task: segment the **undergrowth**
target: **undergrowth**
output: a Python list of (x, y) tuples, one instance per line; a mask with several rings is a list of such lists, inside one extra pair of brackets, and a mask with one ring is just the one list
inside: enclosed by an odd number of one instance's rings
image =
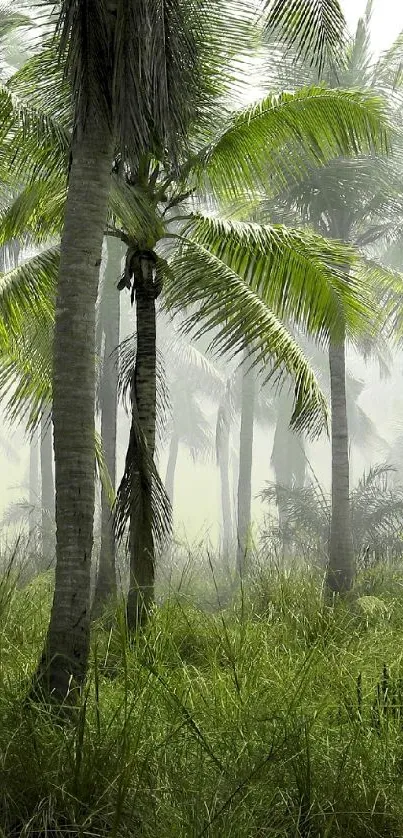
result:
[(306, 571), (289, 573), (261, 571), (236, 594), (206, 609), (188, 594), (172, 595), (160, 603), (143, 635), (129, 644), (121, 609), (94, 625), (89, 676), (78, 712), (68, 720), (56, 717), (46, 707), (27, 702), (27, 688), (45, 636), (52, 594), (51, 573), (22, 585), (13, 573), (3, 574), (0, 584), (0, 837), (23, 838), (79, 836), (134, 838), (292, 838), (362, 838), (403, 836), (403, 596), (398, 572), (382, 569), (362, 577), (348, 601), (323, 606), (320, 579)]

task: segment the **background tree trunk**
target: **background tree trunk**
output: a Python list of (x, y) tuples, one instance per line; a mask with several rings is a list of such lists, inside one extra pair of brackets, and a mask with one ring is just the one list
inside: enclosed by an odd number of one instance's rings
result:
[[(104, 340), (104, 349), (101, 386), (101, 431), (105, 460), (114, 490), (116, 486), (116, 453), (117, 431), (118, 381), (117, 357), (115, 351), (119, 344), (120, 336), (120, 294), (116, 287), (121, 273), (122, 247), (120, 240), (110, 237), (107, 241), (107, 260), (104, 281), (102, 309)], [(101, 544), (98, 571), (92, 611), (93, 618), (99, 616), (106, 601), (110, 598), (116, 596), (116, 547), (113, 526), (113, 519), (107, 493), (102, 486), (101, 493)]]
[(283, 559), (292, 549), (292, 545), (287, 527), (288, 521), (287, 503), (282, 488), (303, 487), (305, 481), (306, 461), (303, 436), (297, 434), (290, 429), (290, 424), (292, 413), (292, 404), (287, 393), (282, 393), (278, 400), (278, 410), (271, 458), (271, 462), (275, 475), (278, 514), (280, 531), (282, 539)]
[(232, 509), (229, 474), (229, 463), (230, 433), (229, 426), (227, 423), (222, 430), (218, 451), (218, 457), (220, 476), (221, 499), (222, 521), (222, 549), (225, 556), (229, 554), (231, 547), (233, 536)]
[(146, 621), (149, 609), (154, 600), (155, 558), (152, 524), (152, 478), (144, 458), (143, 446), (145, 444), (149, 461), (154, 458), (156, 418), (156, 310), (155, 301), (158, 294), (155, 284), (155, 262), (151, 259), (152, 254), (141, 253), (136, 255), (133, 265), (135, 289), (137, 340), (136, 356), (132, 394), (132, 424), (131, 437), (133, 442), (136, 435), (135, 426), (139, 428), (142, 439), (141, 449), (134, 452), (138, 459), (138, 464), (134, 479), (138, 481), (137, 502), (132, 508), (130, 519), (130, 581), (127, 605), (127, 617), (129, 630), (133, 631)]
[(329, 561), (326, 582), (327, 587), (330, 592), (345, 592), (351, 588), (355, 574), (350, 501), (349, 444), (346, 399), (345, 340), (337, 342), (332, 338), (329, 348), (332, 423), (331, 428), (332, 463), (332, 508), (329, 553)]
[(29, 453), (29, 526), (28, 530), (29, 546), (29, 554), (33, 557), (35, 565), (38, 560), (38, 519), (39, 497), (39, 456), (38, 435), (36, 431), (32, 434), (30, 442)]
[(176, 431), (173, 429), (170, 442), (168, 458), (165, 481), (165, 489), (173, 507), (174, 493), (174, 483), (179, 447), (179, 437)]
[(47, 568), (54, 564), (55, 548), (54, 520), (55, 512), (55, 494), (53, 472), (53, 459), (52, 426), (51, 412), (50, 409), (43, 412), (41, 418), (41, 440), (40, 453), (41, 475), (41, 497), (42, 519), (42, 550), (44, 565)]
[(55, 589), (50, 621), (44, 652), (33, 687), (52, 694), (59, 700), (65, 698), (76, 686), (80, 687), (85, 679), (89, 649), (90, 609), (90, 576), (93, 528), (95, 481), (95, 314), (104, 227), (106, 221), (113, 153), (113, 138), (108, 124), (90, 111), (85, 125), (74, 143), (65, 214), (57, 292), (54, 349), (53, 397), (56, 503), (56, 560)]
[(240, 444), (238, 488), (238, 501), (237, 534), (238, 543), (237, 550), (237, 570), (242, 575), (244, 571), (250, 531), (251, 517), (251, 488), (252, 466), (254, 419), (255, 395), (255, 371), (247, 369), (250, 364), (250, 356), (246, 353), (244, 362), (245, 368), (242, 380)]

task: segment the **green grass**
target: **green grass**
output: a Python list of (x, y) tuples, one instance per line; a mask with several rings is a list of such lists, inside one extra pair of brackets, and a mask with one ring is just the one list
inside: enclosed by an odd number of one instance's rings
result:
[(26, 689), (44, 639), (51, 600), (52, 575), (43, 576), (22, 587), (11, 573), (0, 582), (0, 837), (123, 836), (127, 838), (264, 838), (403, 837), (403, 590), (398, 574), (385, 570), (362, 578), (349, 602), (323, 607), (319, 580), (308, 573), (259, 573), (234, 603), (221, 608), (201, 609), (189, 594), (168, 598), (156, 611), (144, 635), (129, 647), (121, 614), (114, 614), (112, 630), (100, 622), (94, 630), (88, 683), (77, 717), (66, 722), (51, 715), (49, 710), (26, 702)]

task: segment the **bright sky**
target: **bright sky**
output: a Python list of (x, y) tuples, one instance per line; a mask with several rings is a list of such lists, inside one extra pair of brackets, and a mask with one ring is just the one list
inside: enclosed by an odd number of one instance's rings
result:
[[(372, 16), (372, 39), (374, 52), (377, 53), (389, 47), (403, 28), (403, 0), (374, 0)], [(365, 0), (341, 0), (341, 4), (345, 14), (350, 30), (353, 32), (359, 17), (363, 15), (367, 4)]]

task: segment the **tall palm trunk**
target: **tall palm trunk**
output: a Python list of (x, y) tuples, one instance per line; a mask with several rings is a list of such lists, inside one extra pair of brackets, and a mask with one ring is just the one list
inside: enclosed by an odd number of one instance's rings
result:
[(289, 397), (285, 394), (281, 394), (278, 403), (278, 410), (271, 459), (271, 464), (275, 473), (276, 489), (276, 498), (280, 530), (281, 532), (284, 557), (292, 547), (287, 526), (288, 522), (287, 500), (282, 488), (301, 487), (305, 484), (306, 460), (303, 437), (298, 435), (289, 428), (292, 414), (292, 407)]
[(345, 592), (351, 588), (354, 577), (354, 559), (350, 503), (349, 448), (346, 397), (345, 338), (338, 341), (331, 339), (329, 349), (331, 393), (332, 428), (331, 442), (332, 450), (332, 509), (329, 552), (329, 560), (326, 583), (329, 592)]
[[(114, 490), (116, 483), (116, 452), (117, 430), (118, 381), (118, 373), (116, 359), (113, 354), (119, 344), (120, 332), (120, 295), (116, 288), (116, 281), (120, 274), (121, 255), (121, 242), (111, 237), (107, 241), (107, 261), (104, 282), (104, 289), (102, 310), (106, 312), (103, 327), (105, 337), (101, 387), (101, 435), (106, 464)], [(116, 549), (112, 515), (107, 492), (103, 486), (101, 492), (101, 543), (98, 572), (92, 611), (92, 616), (96, 617), (101, 613), (104, 603), (111, 597), (116, 596)]]
[(54, 524), (55, 504), (55, 496), (53, 472), (52, 418), (50, 410), (47, 410), (42, 413), (41, 420), (41, 437), (40, 454), (41, 476), (41, 500), (42, 522), (42, 554), (45, 567), (49, 567), (53, 562), (55, 551)]
[(65, 214), (56, 304), (53, 376), (53, 407), (56, 501), (56, 561), (55, 590), (47, 638), (35, 685), (60, 700), (66, 697), (75, 686), (81, 687), (86, 674), (89, 649), (90, 615), (90, 579), (95, 487), (95, 313), (104, 228), (106, 222), (113, 150), (112, 132), (105, 118), (89, 109), (85, 125), (74, 142)]
[(29, 456), (29, 553), (37, 560), (38, 539), (37, 538), (38, 516), (37, 512), (38, 508), (39, 490), (39, 460), (38, 437), (37, 433), (34, 433), (30, 441)]
[(225, 422), (221, 430), (217, 454), (220, 474), (221, 499), (222, 521), (222, 548), (224, 555), (228, 555), (231, 545), (233, 536), (232, 525), (232, 510), (229, 475), (229, 464), (230, 436), (229, 423)]
[(165, 489), (172, 506), (173, 506), (174, 492), (174, 483), (179, 447), (179, 438), (178, 434), (174, 429), (171, 436), (166, 473), (165, 480)]
[(155, 301), (161, 289), (156, 280), (156, 259), (152, 251), (141, 251), (134, 254), (131, 261), (131, 268), (134, 284), (136, 307), (137, 348), (132, 390), (132, 405), (131, 452), (135, 465), (133, 476), (134, 485), (132, 489), (132, 507), (130, 517), (130, 579), (127, 606), (127, 616), (129, 631), (133, 630), (146, 621), (149, 608), (154, 599), (155, 556), (152, 526), (152, 481), (150, 465), (154, 457), (155, 443), (156, 408), (156, 312)]
[[(242, 380), (240, 444), (238, 490), (238, 507), (237, 530), (238, 543), (237, 552), (237, 570), (242, 575), (245, 568), (245, 559), (247, 554), (251, 520), (251, 486), (254, 420), (255, 398), (255, 373), (253, 369), (244, 371)], [(248, 352), (245, 356), (245, 365), (249, 363), (250, 357)]]

